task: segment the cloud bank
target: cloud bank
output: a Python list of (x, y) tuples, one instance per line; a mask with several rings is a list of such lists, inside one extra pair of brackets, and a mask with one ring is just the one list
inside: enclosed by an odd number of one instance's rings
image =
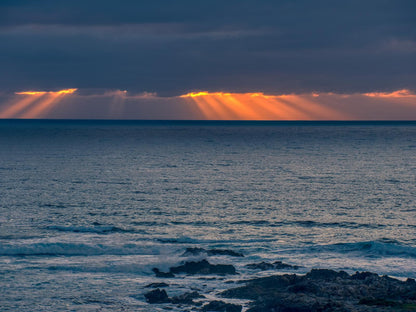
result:
[(209, 1), (171, 0), (117, 1), (113, 0), (67, 1), (45, 0), (34, 1), (24, 0), (15, 1), (3, 0), (0, 4), (0, 40), (3, 44), (0, 50), (0, 91), (9, 92), (16, 90), (58, 90), (73, 86), (81, 90), (95, 88), (129, 90), (137, 93), (146, 91), (155, 92), (164, 97), (172, 97), (199, 90), (245, 93), (262, 92), (266, 94), (301, 94), (316, 91), (323, 93), (349, 93), (389, 92), (405, 89), (415, 92), (416, 78), (416, 2), (412, 0), (371, 0), (365, 1), (301, 0), (293, 1), (215, 0)]
[(193, 92), (177, 96), (161, 97), (154, 93), (148, 93), (132, 94), (124, 90), (106, 91), (66, 89), (57, 91), (23, 91), (10, 94), (4, 94), (0, 96), (0, 118), (36, 118), (59, 119), (105, 119), (172, 120), (416, 120), (416, 95), (407, 89), (390, 92), (357, 93), (351, 94), (327, 93), (317, 92), (297, 94), (265, 94), (261, 92), (249, 93), (205, 92)]

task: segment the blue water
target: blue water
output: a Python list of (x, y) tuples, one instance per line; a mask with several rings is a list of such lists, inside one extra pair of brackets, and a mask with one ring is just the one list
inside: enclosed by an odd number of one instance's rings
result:
[[(398, 277), (416, 277), (416, 122), (165, 122), (59, 121), (1, 120), (0, 126), (0, 311), (163, 311), (163, 305), (150, 306), (144, 301), (145, 284), (162, 281), (154, 277), (151, 268), (167, 269), (184, 261), (205, 258), (181, 256), (187, 247), (226, 248), (242, 252), (246, 257), (211, 256), (207, 259), (213, 263), (233, 263), (240, 274), (232, 280), (277, 273), (251, 271), (244, 266), (248, 263), (279, 260), (302, 266), (299, 273), (318, 267), (341, 269), (351, 272), (365, 270)], [(210, 298), (223, 289), (230, 287), (229, 278), (201, 279), (197, 276), (169, 280), (168, 294), (175, 295), (196, 288)]]

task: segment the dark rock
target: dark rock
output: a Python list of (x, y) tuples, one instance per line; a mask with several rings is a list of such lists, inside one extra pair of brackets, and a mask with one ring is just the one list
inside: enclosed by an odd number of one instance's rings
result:
[(203, 248), (195, 247), (190, 247), (186, 249), (182, 256), (195, 256), (204, 253), (208, 255), (209, 256), (219, 255), (223, 255), (237, 257), (243, 257), (245, 256), (241, 253), (236, 252), (232, 250), (224, 249), (211, 249), (207, 250)]
[(169, 285), (165, 283), (161, 282), (163, 283), (152, 283), (145, 286), (147, 288), (157, 288), (168, 287)]
[(241, 312), (242, 308), (242, 306), (223, 302), (221, 301), (213, 301), (208, 304), (202, 307), (202, 311), (205, 312), (211, 311), (214, 312)]
[(206, 250), (204, 248), (192, 247), (188, 247), (190, 248), (186, 248), (185, 252), (181, 255), (184, 256), (194, 256), (198, 255), (202, 253), (206, 253)]
[(170, 267), (170, 273), (174, 274), (183, 273), (189, 274), (191, 275), (200, 274), (204, 275), (211, 274), (225, 275), (226, 274), (236, 274), (236, 271), (233, 265), (226, 265), (220, 264), (216, 265), (210, 264), (207, 260), (203, 260), (198, 262), (190, 261), (192, 262), (185, 262), (185, 264), (175, 267)]
[(161, 290), (158, 288), (156, 289), (151, 291), (145, 294), (146, 301), (151, 304), (160, 303), (166, 303), (170, 302), (170, 300), (165, 290)]
[(182, 294), (183, 295), (176, 296), (171, 299), (171, 302), (175, 304), (194, 304), (194, 303), (193, 299), (204, 298), (204, 296), (200, 295), (198, 292), (194, 291), (195, 292), (190, 292)]
[(349, 278), (356, 280), (366, 280), (368, 278), (378, 278), (379, 276), (377, 274), (369, 272), (357, 272)]
[(383, 299), (384, 298), (362, 298), (359, 302), (359, 304), (365, 305), (380, 306), (391, 307), (395, 307), (400, 306), (400, 303), (395, 301)]
[(270, 263), (265, 262), (263, 261), (264, 262), (248, 264), (245, 266), (251, 269), (268, 270), (274, 269), (274, 265)]
[(173, 273), (171, 272), (161, 272), (158, 268), (154, 268), (151, 270), (155, 273), (156, 277), (163, 278), (171, 278), (175, 277)]
[(312, 293), (316, 294), (322, 291), (320, 287), (315, 283), (311, 281), (303, 281), (305, 282), (300, 282), (288, 287), (288, 291), (296, 293)]
[(296, 311), (329, 312), (337, 311), (341, 312), (352, 311), (387, 311), (392, 308), (396, 311), (407, 311), (416, 308), (416, 281), (402, 281), (389, 277), (367, 272), (357, 273), (351, 276), (342, 271), (338, 272), (332, 270), (314, 269), (304, 276), (300, 276), (293, 274), (278, 275), (244, 281), (247, 285), (221, 292), (221, 296), (229, 298), (249, 299), (253, 302), (247, 312), (257, 312), (270, 311), (289, 312)]
[(275, 261), (273, 264), (275, 269), (292, 269), (296, 270), (300, 268), (300, 267), (296, 265), (292, 265), (284, 263), (280, 261)]
[(247, 285), (240, 287), (227, 290), (220, 294), (224, 297), (231, 298), (248, 299), (255, 300), (259, 298), (263, 298), (272, 297), (278, 293), (287, 292), (286, 288), (299, 282), (303, 281), (303, 277), (299, 277), (294, 274), (292, 275), (277, 275), (268, 277), (260, 278), (255, 279), (247, 281)]
[(223, 255), (235, 257), (244, 257), (244, 255), (242, 253), (236, 252), (232, 250), (224, 249), (211, 249), (207, 251), (207, 252), (209, 256), (216, 255)]
[(252, 263), (245, 266), (251, 269), (268, 270), (277, 269), (275, 270), (286, 269), (292, 269), (296, 270), (299, 269), (299, 266), (287, 264), (280, 261), (276, 261), (273, 263), (271, 263), (265, 262), (264, 261), (259, 263)]
[(305, 277), (310, 279), (314, 279), (333, 280), (339, 277), (344, 279), (349, 277), (348, 273), (344, 271), (337, 272), (337, 271), (326, 269), (313, 269), (308, 273), (307, 273)]
[(276, 297), (270, 300), (267, 300), (258, 305), (257, 305), (247, 311), (250, 312), (260, 312), (269, 311), (290, 312), (317, 312), (317, 305), (316, 301), (312, 299), (310, 300), (306, 300), (302, 297), (282, 298)]

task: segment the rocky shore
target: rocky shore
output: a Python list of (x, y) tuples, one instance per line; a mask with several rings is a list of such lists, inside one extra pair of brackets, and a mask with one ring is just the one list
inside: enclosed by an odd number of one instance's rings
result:
[(342, 271), (336, 271), (325, 269), (312, 269), (308, 274), (302, 275), (291, 274), (277, 275), (245, 281), (245, 285), (240, 287), (231, 289), (220, 294), (227, 298), (238, 298), (251, 299), (252, 303), (247, 312), (274, 311), (286, 312), (297, 311), (385, 311), (407, 311), (416, 310), (416, 283), (414, 279), (403, 281), (369, 272), (358, 272), (352, 275)]
[[(313, 269), (306, 274), (271, 274), (270, 276), (239, 281), (240, 286), (216, 294), (216, 298), (224, 298), (219, 300), (206, 301), (205, 296), (195, 291), (186, 292), (181, 295), (170, 297), (165, 289), (170, 286), (163, 281), (146, 286), (152, 289), (144, 294), (146, 301), (150, 304), (164, 304), (168, 310), (174, 305), (184, 311), (203, 311), (239, 312), (243, 310), (250, 312), (322, 312), (337, 311), (341, 312), (352, 311), (416, 311), (416, 280), (409, 278), (403, 281), (369, 272), (358, 272), (354, 274), (326, 269)], [(233, 264), (211, 264), (207, 259), (199, 261), (186, 261), (178, 266), (170, 268), (169, 272), (162, 272), (156, 268), (152, 269), (158, 278), (173, 278), (179, 275), (184, 279), (188, 275), (198, 275), (233, 276), (238, 273)], [(246, 267), (255, 270), (271, 270), (288, 269), (297, 270), (299, 267), (277, 261), (272, 263), (265, 262), (249, 264)], [(227, 302), (228, 299), (243, 299), (250, 300), (249, 305), (244, 307), (238, 304)], [(242, 254), (232, 251), (221, 250), (218, 254), (241, 257)], [(202, 249), (188, 248), (185, 253), (202, 253), (209, 254), (210, 252)]]

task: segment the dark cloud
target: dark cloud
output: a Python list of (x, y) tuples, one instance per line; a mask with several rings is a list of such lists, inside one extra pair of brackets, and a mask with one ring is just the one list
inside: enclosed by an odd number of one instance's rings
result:
[(329, 1), (243, 1), (173, 1), (169, 0), (149, 1), (78, 1), (4, 1), (0, 1), (0, 69), (0, 85), (3, 90), (37, 89), (90, 88), (126, 89), (138, 92), (146, 91), (168, 96), (195, 90), (278, 93), (319, 91), (348, 93), (372, 91), (386, 91), (405, 88), (414, 90), (416, 82), (416, 4), (413, 0)]

